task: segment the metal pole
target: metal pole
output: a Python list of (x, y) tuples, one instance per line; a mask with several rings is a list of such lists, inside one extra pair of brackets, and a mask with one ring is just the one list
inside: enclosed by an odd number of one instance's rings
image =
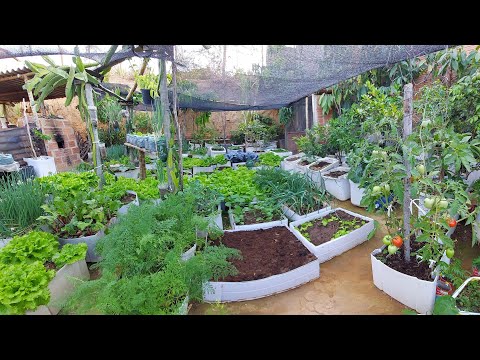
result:
[[(408, 158), (408, 153), (404, 152), (404, 163), (406, 170), (404, 181), (404, 201), (403, 205), (404, 235), (404, 255), (406, 263), (410, 261), (410, 217), (411, 187), (410, 176), (411, 178), (411, 167)], [(404, 85), (404, 107), (403, 130), (403, 141), (405, 142), (407, 138), (412, 132), (412, 122), (413, 108), (412, 104), (413, 100), (413, 85), (411, 83)]]

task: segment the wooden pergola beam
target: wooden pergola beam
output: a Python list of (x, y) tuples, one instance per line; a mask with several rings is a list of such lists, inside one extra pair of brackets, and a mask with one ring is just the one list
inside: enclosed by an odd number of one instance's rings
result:
[(35, 74), (33, 72), (29, 72), (29, 73), (22, 74), (18, 74), (6, 77), (0, 78), (0, 82), (2, 82), (15, 79), (24, 77), (25, 76), (30, 76)]

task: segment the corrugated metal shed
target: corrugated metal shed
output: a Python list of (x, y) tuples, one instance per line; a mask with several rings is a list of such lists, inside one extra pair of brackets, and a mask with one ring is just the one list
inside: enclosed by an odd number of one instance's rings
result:
[[(24, 77), (32, 78), (34, 75), (29, 68), (24, 67), (16, 70), (12, 70), (4, 72), (0, 72), (0, 103), (15, 103), (22, 102), (23, 97), (28, 103), (28, 96), (27, 91), (22, 88), (25, 82)], [(60, 86), (51, 93), (46, 99), (52, 99), (65, 97), (65, 86)]]

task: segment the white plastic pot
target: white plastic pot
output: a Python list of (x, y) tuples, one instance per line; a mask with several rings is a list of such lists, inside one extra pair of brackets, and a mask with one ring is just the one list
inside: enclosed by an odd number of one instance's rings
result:
[(350, 186), (349, 181), (347, 178), (348, 173), (344, 174), (337, 178), (330, 177), (329, 174), (335, 171), (348, 171), (351, 169), (343, 166), (339, 166), (330, 170), (326, 172), (321, 175), (324, 181), (326, 191), (339, 200), (344, 201), (349, 199), (351, 195), (350, 190)]
[(312, 162), (306, 165), (302, 165), (300, 164), (304, 161), (308, 161), (304, 158), (297, 161), (293, 161), (295, 162), (295, 166), (293, 169), (293, 171), (300, 172), (298, 173), (308, 174), (309, 169), (307, 168), (311, 165), (318, 160), (317, 159), (317, 158)]
[[(422, 314), (432, 314), (436, 296), (436, 288), (439, 274), (435, 274), (435, 278), (430, 281), (422, 280), (412, 276), (401, 273), (389, 267), (375, 257), (375, 255), (380, 253), (385, 247), (384, 245), (382, 248), (374, 250), (371, 254), (371, 260), (373, 280), (375, 286), (396, 300)], [(433, 267), (434, 263), (433, 261), (430, 266)]]
[(56, 315), (61, 309), (56, 306), (58, 302), (74, 291), (74, 284), (71, 278), (75, 278), (83, 280), (90, 280), (90, 275), (85, 260), (80, 260), (72, 264), (67, 264), (57, 271), (54, 278), (50, 282), (48, 286), (51, 295), (49, 304), (39, 307), (34, 311), (27, 311), (26, 315)]
[(88, 247), (86, 256), (85, 260), (88, 262), (97, 262), (101, 260), (101, 258), (95, 251), (95, 247), (98, 241), (105, 236), (104, 230), (100, 230), (100, 231), (93, 235), (89, 236), (84, 236), (76, 238), (59, 238), (58, 241), (62, 246), (69, 243), (71, 244), (86, 243)]
[[(284, 273), (273, 275), (269, 277), (257, 280), (234, 282), (210, 281), (205, 284), (203, 298), (205, 302), (227, 302), (248, 300), (260, 298), (286, 291), (304, 284), (312, 280), (319, 278), (320, 274), (320, 265), (318, 259), (307, 264)], [(225, 230), (228, 232), (245, 231), (243, 230)], [(261, 229), (268, 229), (276, 226), (265, 226)], [(288, 227), (284, 227), (291, 231)]]
[[(292, 231), (295, 235), (311, 252), (315, 254), (321, 263), (322, 263), (349, 250), (366, 241), (370, 232), (374, 229), (374, 219), (369, 218), (342, 208), (337, 208), (318, 214), (310, 215), (300, 220), (292, 222), (289, 225)], [(319, 245), (315, 245), (305, 238), (297, 229), (301, 224), (318, 219), (323, 218), (339, 210), (366, 221), (364, 225), (359, 228), (354, 230), (347, 234)]]
[(54, 158), (50, 156), (41, 156), (37, 158), (22, 158), (29, 166), (33, 166), (36, 176), (40, 178), (46, 176), (57, 173)]
[(184, 261), (186, 261), (193, 257), (195, 255), (196, 247), (197, 249), (197, 244), (194, 244), (190, 249), (186, 251), (181, 255), (181, 259)]
[[(285, 170), (292, 171), (296, 169), (297, 164), (305, 154), (303, 153), (299, 153), (289, 156), (282, 160), (280, 167)], [(291, 161), (288, 159), (295, 158), (298, 157), (298, 159)]]
[[(219, 204), (217, 211), (215, 212), (211, 215), (205, 218), (210, 221), (209, 222), (209, 226), (212, 227), (216, 227), (221, 230), (224, 230), (222, 217), (221, 208)], [(207, 236), (208, 235), (206, 232), (197, 230), (196, 233), (197, 237), (201, 237), (203, 238)]]
[[(321, 185), (322, 183), (321, 175), (329, 170), (339, 166), (339, 162), (337, 159), (333, 159), (328, 157), (324, 157), (319, 159), (312, 163), (307, 166), (307, 173), (306, 171), (307, 176), (311, 178), (311, 180), (317, 184), (317, 185)], [(326, 166), (319, 170), (314, 170), (310, 167), (322, 162), (327, 162), (331, 164)]]
[(226, 150), (225, 149), (221, 150), (214, 150), (210, 147), (209, 149), (208, 147), (208, 156), (213, 157), (218, 155), (222, 155), (226, 154)]
[(354, 181), (349, 180), (351, 197), (351, 203), (356, 206), (361, 207), (360, 203), (365, 193), (365, 189), (363, 188), (359, 188), (358, 184), (353, 182)]
[(122, 215), (127, 213), (130, 206), (139, 206), (139, 201), (137, 193), (133, 191), (129, 190), (127, 190), (126, 193), (129, 194), (135, 195), (135, 200), (134, 200), (131, 202), (120, 207), (118, 211), (117, 212), (118, 215)]

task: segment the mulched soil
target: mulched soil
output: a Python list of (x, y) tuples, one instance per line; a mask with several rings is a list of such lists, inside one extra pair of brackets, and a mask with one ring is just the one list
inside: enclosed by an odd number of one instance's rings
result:
[(123, 204), (127, 204), (135, 200), (135, 195), (131, 194), (124, 194), (120, 200), (122, 203)]
[[(244, 225), (256, 224), (258, 223), (267, 222), (267, 220), (263, 220), (264, 216), (264, 214), (259, 210), (255, 209), (244, 213)], [(279, 218), (274, 216), (272, 220), (268, 220), (268, 221), (272, 221), (279, 220)], [(262, 218), (262, 220), (258, 221), (257, 222), (257, 218)]]
[(226, 246), (240, 250), (243, 260), (230, 260), (240, 273), (234, 276), (228, 276), (219, 281), (225, 281), (234, 282), (255, 280), (269, 277), (273, 275), (284, 273), (314, 261), (316, 258), (286, 227), (275, 227), (270, 229), (250, 231), (225, 232), (223, 236), (214, 242), (216, 244), (222, 243)]
[(301, 160), (303, 161), (299, 162), (299, 165), (304, 166), (311, 164), (313, 162), (306, 160)]
[[(433, 280), (429, 274), (433, 271), (426, 262), (418, 262), (415, 255), (411, 255), (411, 259), (410, 263), (406, 263), (404, 259), (403, 250), (403, 246), (393, 255), (389, 255), (385, 247), (385, 253), (378, 254), (375, 257), (385, 263), (386, 265), (395, 270), (408, 275), (416, 277), (422, 280), (433, 281)], [(418, 242), (416, 242), (414, 237), (412, 235), (410, 242), (410, 247), (412, 253), (417, 251), (426, 244)]]
[(54, 262), (48, 261), (47, 260), (44, 264), (44, 266), (46, 269), (47, 270), (56, 270), (57, 268)]
[(89, 264), (88, 268), (90, 275), (90, 280), (95, 280), (100, 278), (101, 276), (101, 272), (100, 268), (97, 267), (93, 268), (91, 267), (96, 263), (87, 263)]
[[(333, 221), (324, 226), (322, 224), (322, 219), (330, 219), (336, 213), (332, 213), (332, 214), (322, 218), (312, 221), (313, 225), (305, 231), (309, 234), (310, 242), (317, 246), (332, 240), (333, 235), (338, 231), (340, 225), (338, 221)], [(356, 219), (365, 223), (362, 219), (358, 218), (347, 213), (342, 211), (337, 211), (336, 214), (337, 217), (343, 220), (350, 221)], [(354, 229), (352, 226), (352, 230)]]
[(288, 159), (285, 160), (287, 161), (294, 161), (299, 159), (300, 158), (298, 155), (297, 157), (293, 157)]
[(451, 236), (452, 240), (458, 240), (458, 241), (471, 243), (472, 239), (472, 225), (465, 225), (465, 219), (464, 221), (458, 222), (455, 230)]
[(331, 172), (327, 174), (326, 175), (333, 178), (337, 178), (343, 175), (349, 173), (346, 171), (334, 171), (332, 172)]
[(326, 162), (320, 162), (310, 166), (311, 171), (312, 170), (319, 171), (323, 169), (325, 167), (331, 164), (332, 163)]

